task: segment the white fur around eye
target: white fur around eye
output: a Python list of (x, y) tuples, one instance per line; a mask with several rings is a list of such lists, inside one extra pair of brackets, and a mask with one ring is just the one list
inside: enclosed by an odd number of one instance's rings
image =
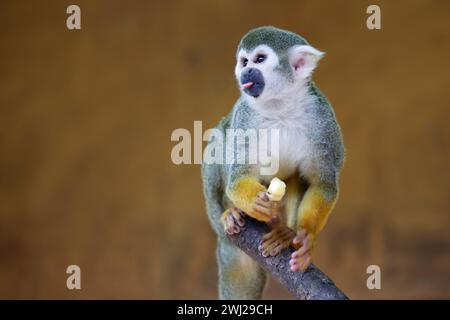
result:
[(244, 50), (241, 49), (238, 54), (237, 56), (237, 60), (235, 68), (235, 75), (238, 80), (239, 78), (241, 70), (244, 68), (242, 61), (245, 57), (250, 63), (250, 59), (249, 57)]
[[(253, 67), (257, 67), (259, 69), (264, 73), (264, 71), (270, 71), (274, 69), (279, 63), (279, 60), (277, 55), (273, 50), (273, 49), (266, 45), (259, 45), (253, 50), (252, 51), (249, 56), (251, 58), (251, 62)], [(262, 54), (266, 56), (266, 59), (261, 63), (255, 63), (254, 61), (256, 60), (257, 56)]]
[[(259, 69), (266, 75), (266, 71), (269, 75), (273, 69), (279, 64), (279, 60), (277, 54), (273, 50), (273, 49), (266, 45), (260, 45), (255, 48), (249, 52), (243, 49), (240, 50), (237, 55), (237, 60), (235, 68), (235, 75), (238, 80), (240, 76), (240, 73), (244, 67), (243, 68), (242, 62), (242, 58), (247, 58), (248, 62), (246, 67), (255, 67)], [(266, 55), (266, 59), (261, 63), (254, 63), (256, 57), (261, 54)]]

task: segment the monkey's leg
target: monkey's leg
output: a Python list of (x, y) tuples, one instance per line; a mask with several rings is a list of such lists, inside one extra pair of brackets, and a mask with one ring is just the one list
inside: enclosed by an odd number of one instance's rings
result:
[(293, 245), (299, 249), (292, 254), (290, 262), (291, 270), (294, 271), (303, 270), (307, 268), (311, 262), (312, 257), (312, 253), (317, 235), (324, 227), (332, 210), (337, 198), (337, 186), (331, 183), (329, 184), (318, 184), (310, 185), (305, 194), (300, 204), (298, 211), (298, 225), (297, 230), (299, 230), (293, 241)]
[(221, 176), (221, 166), (214, 164), (208, 164), (202, 163), (202, 172), (203, 186), (206, 208), (207, 214), (210, 222), (215, 232), (219, 235), (225, 235), (223, 226), (220, 221), (220, 218), (225, 209), (223, 203), (222, 199), (223, 193), (221, 189), (221, 186), (223, 183)]
[(228, 239), (219, 237), (218, 240), (217, 255), (219, 270), (219, 299), (260, 299), (266, 283), (266, 273), (255, 261), (234, 245), (230, 243)]

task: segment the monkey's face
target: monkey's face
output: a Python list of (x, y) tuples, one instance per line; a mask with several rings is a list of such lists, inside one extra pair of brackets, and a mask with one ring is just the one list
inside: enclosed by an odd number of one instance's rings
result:
[(278, 76), (276, 69), (279, 64), (279, 60), (275, 52), (271, 48), (266, 45), (260, 45), (249, 52), (243, 49), (238, 52), (237, 63), (235, 69), (235, 74), (241, 90), (244, 94), (256, 99), (267, 95), (267, 94), (276, 83), (272, 80)]
[(283, 99), (308, 81), (318, 61), (323, 53), (308, 45), (302, 45), (294, 46), (284, 51), (277, 53), (270, 46), (262, 44), (249, 51), (240, 49), (237, 55), (237, 61), (235, 69), (235, 75), (242, 93), (250, 99), (256, 102), (261, 102), (279, 99)]

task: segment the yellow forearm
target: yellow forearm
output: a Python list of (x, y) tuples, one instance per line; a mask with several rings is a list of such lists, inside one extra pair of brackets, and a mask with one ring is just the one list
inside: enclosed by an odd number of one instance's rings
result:
[(333, 208), (336, 201), (336, 193), (328, 194), (324, 189), (319, 186), (310, 186), (306, 192), (302, 200), (298, 210), (298, 229), (304, 229), (316, 236), (322, 230), (326, 223), (329, 215)]

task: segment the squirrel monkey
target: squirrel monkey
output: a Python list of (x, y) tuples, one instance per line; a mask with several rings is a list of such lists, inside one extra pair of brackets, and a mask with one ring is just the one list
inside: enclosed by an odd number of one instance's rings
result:
[[(252, 259), (228, 241), (226, 234), (238, 234), (245, 225), (244, 214), (270, 224), (272, 230), (264, 236), (259, 248), (262, 255), (266, 257), (276, 255), (289, 246), (293, 246), (296, 251), (291, 255), (290, 270), (294, 272), (306, 269), (310, 263), (315, 240), (325, 224), (338, 196), (338, 178), (344, 159), (344, 147), (341, 132), (331, 105), (311, 79), (312, 73), (323, 53), (313, 47), (302, 37), (294, 33), (272, 27), (259, 27), (248, 32), (241, 40), (237, 48), (235, 74), (241, 93), (231, 112), (221, 120), (216, 128), (226, 136), (229, 129), (279, 129), (279, 169), (272, 175), (262, 175), (258, 168), (259, 164), (202, 164), (202, 174), (207, 213), (212, 225), (218, 236), (219, 295), (221, 299), (259, 299), (266, 283), (266, 274)], [(274, 177), (278, 177), (287, 183), (286, 196), (280, 201), (271, 201), (267, 191), (268, 182)]]

